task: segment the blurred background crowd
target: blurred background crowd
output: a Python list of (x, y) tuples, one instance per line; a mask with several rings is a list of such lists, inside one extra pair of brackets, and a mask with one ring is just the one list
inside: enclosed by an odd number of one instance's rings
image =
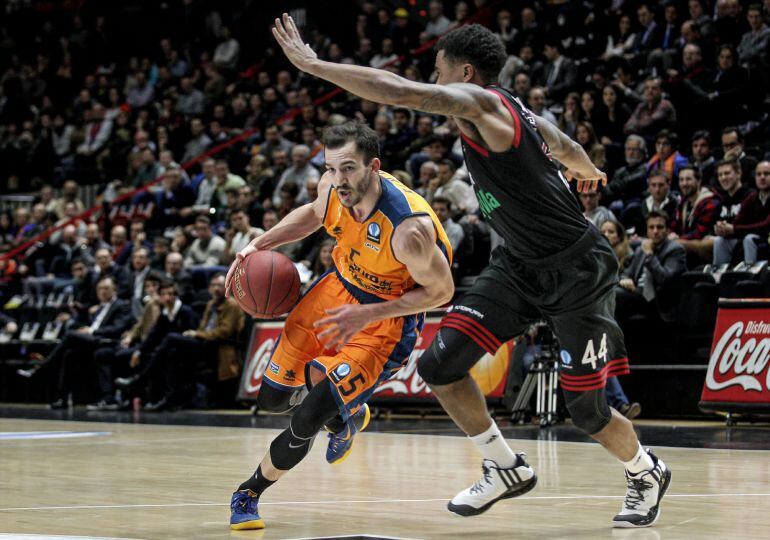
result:
[[(292, 69), (271, 41), (268, 28), (273, 16), (289, 9), (312, 48), (324, 59), (391, 70), (411, 80), (433, 82), (434, 39), (460, 24), (481, 23), (499, 34), (509, 55), (499, 82), (535, 113), (549, 119), (580, 144), (610, 179), (604, 190), (575, 197), (587, 216), (611, 241), (621, 264), (617, 311), (622, 323), (639, 315), (667, 320), (673, 316), (675, 279), (688, 269), (744, 263), (748, 267), (768, 258), (770, 223), (770, 129), (767, 88), (770, 81), (770, 0), (759, 3), (736, 0), (682, 0), (392, 1), (286, 2), (181, 0), (124, 2), (0, 0), (0, 253), (0, 297), (7, 334), (17, 336), (24, 322), (22, 306), (50, 307), (50, 294), (65, 295), (50, 319), (60, 325), (60, 344), (44, 355), (57, 363), (56, 404), (64, 407), (72, 390), (73, 352), (88, 346), (99, 376), (97, 407), (117, 407), (115, 377), (125, 389), (149, 380), (146, 400), (160, 409), (180, 400), (178, 374), (190, 352), (203, 345), (218, 350), (207, 388), (232, 381), (238, 374), (237, 342), (243, 339), (244, 316), (222, 297), (221, 275), (238, 251), (296, 207), (314, 199), (325, 162), (321, 138), (324, 127), (354, 118), (371, 125), (380, 137), (383, 168), (426, 197), (443, 222), (456, 254), (453, 271), (460, 291), (487, 263), (490, 251), (500, 241), (483, 221), (463, 160), (458, 129), (451, 120), (360, 100)], [(279, 248), (297, 264), (305, 284), (330, 267), (333, 240), (320, 231), (304, 241)], [(44, 231), (66, 224), (50, 236), (39, 237)]]

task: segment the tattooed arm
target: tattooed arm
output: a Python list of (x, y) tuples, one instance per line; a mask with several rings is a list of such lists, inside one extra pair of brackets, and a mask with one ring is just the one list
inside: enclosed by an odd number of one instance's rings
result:
[(290, 61), (299, 69), (311, 75), (327, 80), (356, 95), (368, 100), (389, 105), (400, 106), (430, 113), (461, 118), (473, 124), (492, 151), (505, 151), (513, 139), (513, 128), (510, 114), (503, 105), (499, 97), (475, 84), (463, 83), (444, 85), (417, 83), (384, 70), (360, 66), (328, 62), (318, 59), (314, 51), (303, 42), (292, 18), (285, 14), (282, 20), (276, 19), (273, 34)]

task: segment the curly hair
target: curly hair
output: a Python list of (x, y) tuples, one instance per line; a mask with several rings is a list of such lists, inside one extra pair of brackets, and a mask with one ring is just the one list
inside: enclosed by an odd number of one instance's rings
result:
[(499, 74), (507, 58), (504, 45), (498, 36), (485, 27), (478, 24), (472, 24), (459, 27), (444, 35), (437, 43), (437, 50), (443, 50), (446, 59), (453, 62), (466, 62), (472, 65), (485, 83), (489, 84), (497, 82)]

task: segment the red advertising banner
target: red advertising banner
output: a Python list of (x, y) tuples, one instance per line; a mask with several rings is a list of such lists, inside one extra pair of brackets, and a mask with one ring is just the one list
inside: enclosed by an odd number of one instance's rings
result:
[[(405, 366), (390, 379), (379, 386), (373, 395), (373, 399), (381, 398), (396, 399), (432, 398), (432, 394), (426, 383), (422, 380), (417, 371), (417, 363), (419, 358), (432, 341), (441, 319), (427, 319), (420, 337)], [(268, 364), (274, 347), (283, 326), (283, 322), (269, 322), (255, 325), (250, 341), (239, 388), (238, 400), (256, 400), (262, 381), (262, 376)], [(495, 355), (486, 354), (470, 372), (487, 397), (499, 398), (503, 396), (510, 366), (513, 341), (504, 344)]]
[(751, 299), (747, 300), (720, 300), (709, 364), (699, 406), (705, 410), (729, 411), (734, 410), (760, 409), (770, 407), (770, 299)]

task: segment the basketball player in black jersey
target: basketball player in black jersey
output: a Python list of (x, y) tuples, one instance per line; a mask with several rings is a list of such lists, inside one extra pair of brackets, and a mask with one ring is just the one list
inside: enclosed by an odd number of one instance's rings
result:
[(505, 245), (494, 250), (491, 261), (468, 292), (451, 307), (429, 349), (421, 357), (418, 370), (448, 413), (478, 447), (483, 459), (483, 478), (454, 497), (447, 508), (462, 516), (479, 515), (501, 499), (519, 496), (533, 488), (537, 478), (522, 454), (513, 454), (487, 410), (485, 398), (467, 371), (487, 352), (494, 353), (501, 343), (519, 335), (534, 321), (545, 319), (560, 342), (560, 383), (574, 424), (595, 439), (626, 466), (627, 492), (621, 512), (612, 520), (615, 527), (645, 527), (653, 524), (659, 516), (659, 504), (670, 482), (671, 473), (663, 461), (641, 446), (630, 422), (606, 404), (605, 379), (629, 372), (622, 333), (613, 317), (617, 264), (612, 248), (596, 228), (583, 218), (564, 174), (577, 181), (579, 191), (594, 190), (606, 182), (606, 175), (595, 167), (581, 147), (547, 121), (534, 115), (506, 90), (495, 85), (506, 57), (503, 45), (493, 33), (479, 25), (461, 26), (438, 41), (436, 61), (437, 84), (420, 84), (383, 70), (321, 61), (302, 40), (293, 20), (286, 15), (276, 21), (272, 32), (290, 61), (300, 70), (333, 83), (366, 100), (452, 117), (460, 128), (466, 164), (485, 220), (505, 239)]

